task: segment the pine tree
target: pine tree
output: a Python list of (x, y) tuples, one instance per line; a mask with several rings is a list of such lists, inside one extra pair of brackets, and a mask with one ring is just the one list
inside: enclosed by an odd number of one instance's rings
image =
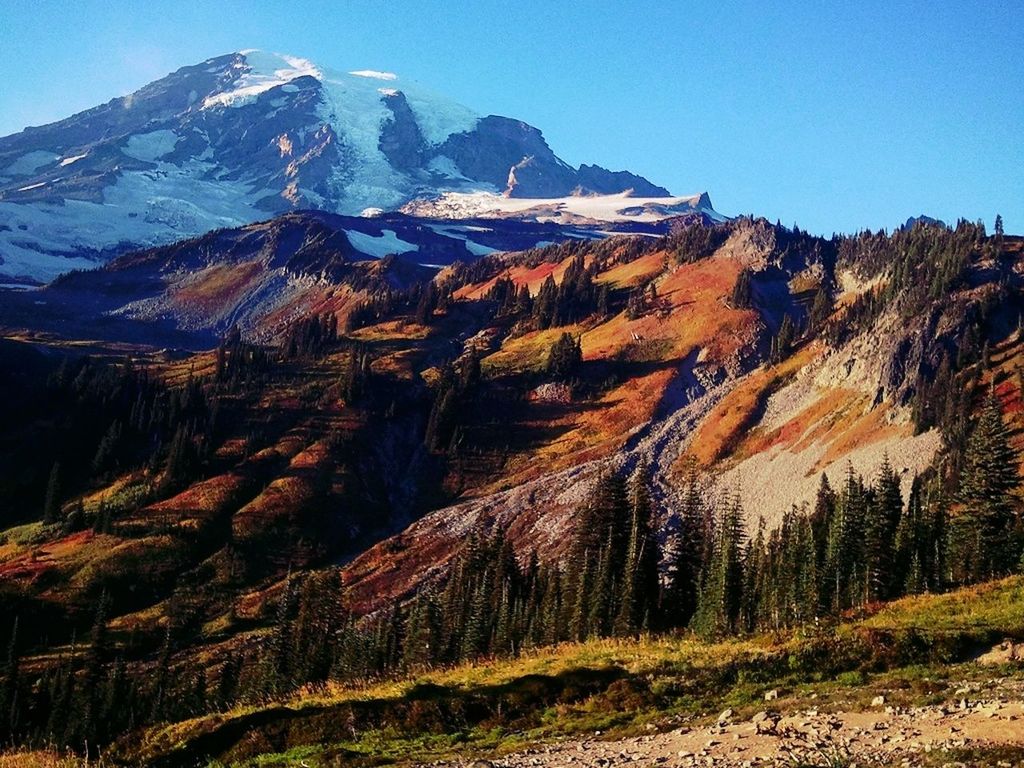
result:
[(21, 702), (19, 700), (19, 661), (20, 657), (18, 642), (19, 617), (15, 616), (11, 627), (4, 664), (0, 672), (0, 739), (6, 742), (11, 740), (19, 727)]
[(47, 485), (43, 509), (43, 524), (53, 524), (61, 520), (62, 487), (61, 466), (58, 460), (52, 466)]
[(547, 373), (558, 379), (569, 379), (574, 375), (582, 360), (581, 342), (566, 331), (553, 344), (548, 354), (546, 367)]
[(897, 581), (895, 573), (895, 540), (902, 512), (902, 499), (899, 480), (886, 453), (881, 467), (873, 502), (866, 507), (867, 516), (865, 528), (865, 551), (869, 598), (873, 600), (885, 600), (892, 596)]
[(103, 668), (108, 651), (108, 640), (106, 623), (110, 602), (109, 596), (103, 591), (97, 604), (89, 644), (85, 657), (80, 689), (79, 720), (76, 724), (80, 737), (94, 742), (99, 728), (100, 690)]
[(752, 271), (748, 268), (743, 268), (740, 272), (734, 285), (731, 298), (732, 305), (736, 308), (741, 309), (746, 309), (751, 307), (752, 303)]
[(293, 667), (299, 660), (293, 657), (292, 650), (294, 620), (297, 609), (299, 579), (289, 572), (282, 589), (278, 602), (273, 628), (269, 636), (265, 654), (263, 660), (264, 690), (270, 694), (279, 694), (289, 690), (293, 683)]
[(297, 606), (290, 644), (294, 681), (299, 684), (323, 682), (327, 679), (334, 662), (338, 637), (344, 625), (341, 571), (335, 567), (324, 570), (307, 573), (298, 588)]
[(778, 364), (788, 356), (790, 352), (796, 336), (796, 330), (793, 322), (788, 312), (783, 318), (778, 332), (773, 339), (770, 354), (770, 362), (773, 364)]
[(721, 517), (715, 527), (715, 542), (705, 578), (700, 591), (697, 610), (693, 619), (694, 629), (706, 636), (717, 636), (733, 633), (736, 629), (742, 603), (744, 538), (741, 504), (738, 495), (725, 501)]
[(815, 295), (809, 314), (809, 325), (812, 332), (818, 332), (824, 327), (832, 312), (832, 301), (829, 292), (823, 284), (818, 290)]
[(433, 664), (439, 657), (442, 630), (440, 613), (436, 598), (431, 592), (419, 594), (411, 606), (405, 634), (406, 636), (403, 652), (403, 665), (407, 667), (424, 667)]
[[(820, 575), (825, 575), (830, 534), (834, 518), (837, 500), (836, 494), (832, 488), (825, 473), (822, 473), (815, 501), (815, 506), (810, 518), (810, 525), (814, 544), (815, 570)], [(827, 610), (830, 606), (830, 598), (831, 590), (827, 581), (823, 579), (818, 589), (819, 594), (818, 611)]]
[(171, 699), (171, 675), (170, 664), (174, 646), (174, 616), (168, 615), (163, 641), (158, 655), (156, 669), (153, 679), (152, 695), (150, 697), (151, 704), (149, 718), (150, 722), (160, 722), (169, 716), (169, 708), (168, 703)]
[(959, 498), (964, 507), (954, 520), (954, 539), (960, 580), (969, 581), (984, 579), (1004, 574), (1016, 565), (1020, 553), (1015, 551), (1013, 534), (1015, 507), (1012, 492), (1020, 485), (1018, 456), (1010, 443), (1007, 428), (1003, 421), (1000, 403), (993, 392), (987, 399), (967, 444), (960, 480)]
[(575, 577), (575, 605), (573, 627), (577, 639), (608, 634), (617, 611), (618, 590), (624, 569), (628, 539), (628, 523), (630, 516), (625, 484), (619, 474), (607, 472), (601, 475), (578, 514), (579, 518), (578, 535), (570, 557), (570, 571)]
[(645, 470), (637, 470), (631, 479), (628, 490), (628, 502), (630, 514), (630, 528), (618, 607), (613, 633), (620, 636), (633, 635), (648, 626), (655, 609), (658, 584), (658, 549), (652, 526), (653, 511), (648, 490), (649, 477)]
[(916, 594), (926, 591), (928, 587), (928, 574), (930, 567), (929, 549), (927, 544), (928, 534), (922, 506), (921, 477), (915, 476), (912, 485), (905, 514), (901, 517), (897, 530), (895, 541), (894, 594)]
[(533, 317), (538, 329), (543, 330), (559, 324), (557, 316), (558, 304), (558, 289), (552, 276), (548, 275), (533, 301)]
[(92, 462), (92, 469), (94, 474), (101, 474), (116, 464), (116, 459), (122, 438), (123, 430), (120, 420), (115, 419), (110, 425), (100, 442)]
[(691, 462), (687, 470), (679, 516), (679, 526), (672, 568), (669, 575), (669, 586), (663, 601), (662, 612), (671, 626), (688, 626), (697, 608), (697, 598), (706, 561), (710, 507), (705, 501), (705, 495), (695, 463)]
[(795, 566), (794, 619), (797, 624), (808, 623), (819, 615), (819, 571), (816, 558), (816, 545), (810, 515), (804, 510), (799, 517), (792, 558)]
[(764, 622), (768, 596), (766, 586), (769, 579), (768, 572), (771, 565), (765, 538), (766, 529), (764, 519), (759, 517), (756, 535), (748, 544), (747, 551), (744, 557), (744, 569), (743, 598), (741, 610), (741, 626), (744, 631), (752, 631)]
[(852, 465), (848, 465), (846, 481), (830, 526), (823, 583), (826, 601), (834, 614), (866, 599), (866, 584), (864, 562), (864, 532), (866, 497), (863, 483), (854, 473)]

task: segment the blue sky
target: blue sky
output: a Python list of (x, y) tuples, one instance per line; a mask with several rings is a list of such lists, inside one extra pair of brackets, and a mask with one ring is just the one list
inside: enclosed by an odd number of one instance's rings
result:
[(680, 194), (708, 190), (717, 208), (728, 215), (752, 212), (822, 233), (892, 226), (919, 212), (946, 219), (1004, 217), (1008, 231), (1024, 233), (1024, 11), (1018, 2), (673, 2), (436, 2), (404, 0), (345, 2), (118, 2), (114, 0), (2, 0), (0, 12), (0, 136), (51, 121), (128, 92), (177, 68), (222, 53), (252, 47), (299, 55), (336, 69), (387, 69), (452, 97), (480, 112), (515, 116), (541, 128), (553, 149), (569, 163), (595, 162), (614, 169), (631, 169)]

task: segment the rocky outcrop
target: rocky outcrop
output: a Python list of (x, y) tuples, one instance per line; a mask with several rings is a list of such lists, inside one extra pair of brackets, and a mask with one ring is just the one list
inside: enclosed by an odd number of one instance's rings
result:
[[(640, 197), (664, 197), (670, 194), (668, 190), (652, 183), (643, 177), (627, 171), (611, 171), (600, 166), (583, 164), (579, 167), (578, 176), (579, 189), (601, 194), (609, 194), (624, 190), (631, 190), (633, 195)], [(711, 209), (712, 205), (705, 192), (697, 205)]]
[(382, 98), (392, 113), (392, 118), (385, 122), (381, 129), (379, 144), (379, 148), (393, 166), (404, 171), (410, 171), (422, 167), (427, 146), (413, 113), (404, 94), (400, 92), (384, 94)]

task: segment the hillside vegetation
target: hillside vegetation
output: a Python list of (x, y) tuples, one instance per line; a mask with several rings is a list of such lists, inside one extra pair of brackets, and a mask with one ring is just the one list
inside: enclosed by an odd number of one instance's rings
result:
[[(378, 734), (420, 709), (438, 739), (488, 725), (494, 700), (507, 718), (519, 694), (492, 680), (474, 694), (446, 694), (440, 716), (430, 688), (392, 700), (364, 684), (484, 657), (517, 659), (576, 658), (529, 698), (524, 729), (544, 734), (545, 716), (565, 725), (560, 710), (619, 685), (627, 702), (637, 681), (585, 656), (622, 647), (683, 654), (667, 664), (693, 665), (707, 651), (752, 663), (750, 654), (838, 653), (835, 672), (856, 669), (890, 642), (857, 644), (883, 601), (965, 587), (1019, 572), (1024, 541), (1019, 494), (1022, 430), (1021, 241), (967, 222), (824, 240), (758, 219), (716, 225), (692, 221), (667, 236), (568, 242), (456, 264), (429, 276), (394, 261), (334, 263), (302, 290), (328, 300), (275, 305), (272, 324), (230, 329), (210, 350), (196, 353), (11, 330), (1, 347), (0, 390), (5, 426), (0, 441), (0, 602), (7, 653), (1, 689), (4, 740), (91, 750), (117, 742), (117, 754), (243, 756), (328, 739), (358, 753), (392, 750), (336, 731), (347, 717)], [(214, 326), (222, 289), (250, 320), (233, 276), (213, 268), (190, 293), (175, 278), (199, 241), (123, 257), (112, 271), (72, 276), (61, 289), (67, 299), (103, 280), (108, 302), (125, 275), (165, 285), (161, 334)], [(230, 734), (253, 726), (286, 733), (292, 710), (265, 706), (304, 692), (325, 707), (323, 717), (236, 755)], [(247, 238), (219, 233), (250, 284), (263, 274), (244, 249)], [(825, 628), (860, 611), (875, 614), (835, 635)], [(335, 711), (355, 691), (374, 690), (366, 705)], [(711, 684), (684, 694), (709, 708)], [(972, 638), (979, 627), (967, 620), (952, 634)], [(655, 695), (652, 712), (683, 706)], [(1016, 633), (1009, 618), (991, 630)]]
[(531, 651), (514, 660), (490, 660), (354, 687), (334, 684), (306, 690), (286, 700), (253, 705), (151, 731), (118, 747), (139, 761), (170, 765), (214, 757), (227, 765), (285, 765), (299, 757), (315, 767), (340, 757), (353, 764), (379, 764), (513, 751), (535, 741), (598, 732), (605, 738), (709, 721), (728, 707), (741, 719), (765, 708), (764, 694), (773, 691), (770, 707), (779, 712), (795, 711), (810, 704), (825, 712), (868, 708), (874, 696), (883, 695), (890, 706), (903, 707), (951, 700), (966, 680), (986, 680), (997, 673), (1024, 680), (1024, 669), (1019, 664), (991, 670), (971, 661), (985, 649), (1008, 638), (1024, 641), (1024, 581), (1018, 577), (945, 594), (908, 598), (832, 626), (711, 643), (690, 636), (595, 640)]

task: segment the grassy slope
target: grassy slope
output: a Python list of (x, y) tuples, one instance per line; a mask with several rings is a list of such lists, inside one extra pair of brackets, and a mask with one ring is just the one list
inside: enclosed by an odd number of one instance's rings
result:
[[(837, 627), (705, 643), (689, 636), (596, 641), (531, 651), (516, 659), (494, 660), (417, 674), (401, 680), (307, 691), (287, 702), (267, 702), (152, 730), (139, 741), (121, 746), (137, 759), (173, 762), (211, 754), (237, 765), (284, 765), (300, 757), (315, 765), (340, 756), (360, 765), (512, 750), (531, 742), (600, 730), (608, 737), (708, 717), (727, 706), (748, 715), (760, 707), (765, 691), (779, 689), (778, 709), (796, 708), (812, 697), (819, 708), (859, 709), (881, 691), (896, 705), (941, 700), (942, 682), (993, 674), (967, 662), (978, 650), (1009, 636), (1024, 640), (1024, 578), (1016, 577), (943, 595), (905, 598), (866, 616), (850, 617)], [(1020, 667), (1001, 673), (1022, 675)]]

